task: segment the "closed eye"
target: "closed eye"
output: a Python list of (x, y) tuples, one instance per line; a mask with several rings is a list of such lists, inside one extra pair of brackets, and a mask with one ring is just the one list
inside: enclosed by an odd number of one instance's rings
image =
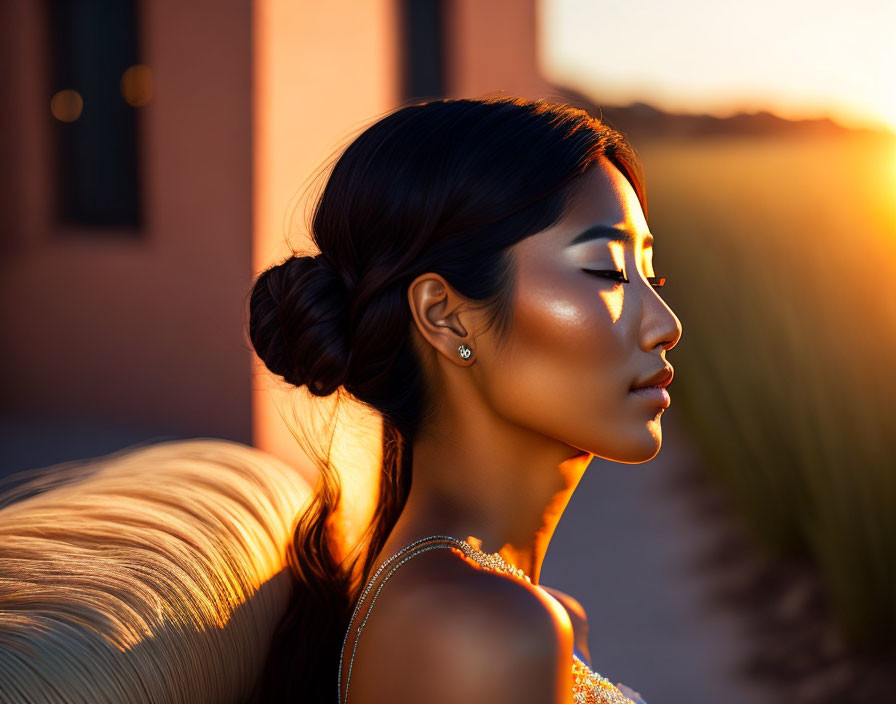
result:
[(615, 270), (603, 270), (583, 269), (586, 273), (603, 278), (615, 280), (620, 283), (627, 283), (630, 281), (625, 277), (624, 272)]
[[(604, 270), (582, 269), (587, 273), (592, 275), (610, 279), (622, 283), (630, 283), (629, 279), (625, 276), (624, 272), (616, 270)], [(655, 288), (660, 288), (664, 286), (666, 281), (666, 277), (651, 276), (653, 277), (646, 277), (651, 286)]]

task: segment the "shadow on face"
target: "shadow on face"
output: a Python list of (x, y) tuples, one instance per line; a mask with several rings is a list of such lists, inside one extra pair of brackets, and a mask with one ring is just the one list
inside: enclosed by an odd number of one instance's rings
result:
[(578, 183), (568, 213), (559, 223), (514, 245), (511, 249), (517, 268), (513, 323), (507, 347), (480, 349), (489, 366), (486, 392), (495, 409), (509, 420), (586, 452), (618, 462), (637, 463), (654, 458), (661, 445), (661, 417), (668, 400), (659, 388), (636, 392), (630, 390), (667, 365), (665, 352), (675, 346), (683, 333), (679, 319), (662, 299), (652, 263), (653, 240), (634, 189), (621, 172), (604, 157)]

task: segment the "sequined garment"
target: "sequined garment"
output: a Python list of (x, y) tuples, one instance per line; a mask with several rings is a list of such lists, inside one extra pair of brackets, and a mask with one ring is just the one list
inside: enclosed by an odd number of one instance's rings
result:
[(574, 654), (572, 670), (573, 674), (573, 691), (574, 701), (578, 704), (634, 704), (633, 700), (627, 697), (614, 685), (606, 678), (591, 670), (586, 663)]

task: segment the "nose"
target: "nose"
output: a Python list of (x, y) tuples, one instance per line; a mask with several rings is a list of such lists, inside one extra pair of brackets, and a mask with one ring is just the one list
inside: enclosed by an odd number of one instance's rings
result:
[(646, 297), (643, 321), (641, 332), (641, 347), (648, 352), (652, 351), (658, 346), (665, 350), (672, 349), (680, 340), (682, 333), (682, 325), (679, 319), (655, 288), (649, 286), (649, 292)]

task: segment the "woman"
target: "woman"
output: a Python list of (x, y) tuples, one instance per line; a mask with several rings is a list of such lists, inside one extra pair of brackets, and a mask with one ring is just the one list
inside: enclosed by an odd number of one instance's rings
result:
[(468, 704), (643, 701), (630, 688), (614, 686), (589, 669), (585, 613), (573, 598), (538, 585), (541, 565), (553, 531), (586, 465), (594, 455), (626, 463), (646, 462), (658, 453), (672, 370), (664, 356), (681, 337), (681, 323), (656, 291), (665, 281), (654, 274), (643, 179), (637, 155), (620, 134), (581, 110), (561, 104), (504, 97), (478, 100), (439, 100), (399, 108), (363, 131), (337, 160), (314, 211), (311, 233), (320, 253), (294, 256), (260, 274), (250, 295), (250, 338), (269, 370), (320, 397), (345, 392), (383, 415), (383, 462), (377, 508), (364, 564), (338, 564), (328, 549), (327, 521), (339, 499), (332, 470), (325, 465), (314, 503), (297, 524), (289, 560), (298, 581), (290, 607), (281, 623), (258, 694), (261, 701), (439, 702)]

